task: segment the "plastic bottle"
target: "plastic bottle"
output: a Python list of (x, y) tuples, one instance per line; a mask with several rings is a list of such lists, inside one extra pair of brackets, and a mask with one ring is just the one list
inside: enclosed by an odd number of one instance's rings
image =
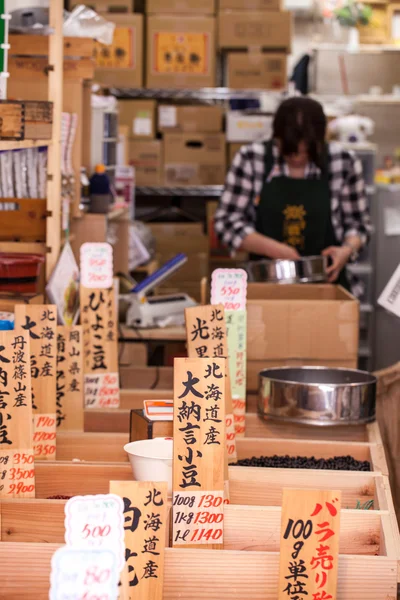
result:
[(104, 214), (108, 212), (110, 204), (112, 200), (112, 196), (110, 188), (110, 181), (104, 165), (100, 164), (95, 166), (95, 173), (91, 176), (89, 184), (90, 201), (89, 210), (92, 213), (99, 213)]

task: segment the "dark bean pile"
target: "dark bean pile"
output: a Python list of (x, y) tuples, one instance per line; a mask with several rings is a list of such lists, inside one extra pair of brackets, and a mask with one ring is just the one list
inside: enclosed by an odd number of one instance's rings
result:
[(53, 499), (68, 500), (72, 497), (70, 496), (59, 495), (56, 495), (52, 496), (46, 498), (48, 499)]
[(310, 457), (299, 456), (293, 457), (288, 455), (284, 456), (273, 455), (275, 456), (268, 456), (254, 457), (246, 459), (241, 459), (231, 466), (242, 466), (257, 467), (280, 468), (305, 469), (339, 470), (362, 471), (370, 471), (370, 461), (359, 461), (350, 456), (337, 456), (327, 459), (321, 458), (317, 460), (314, 456)]

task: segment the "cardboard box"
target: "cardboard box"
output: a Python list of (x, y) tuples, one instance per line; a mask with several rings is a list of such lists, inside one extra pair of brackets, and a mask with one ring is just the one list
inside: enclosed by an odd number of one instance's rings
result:
[(154, 139), (156, 134), (156, 114), (157, 102), (154, 100), (120, 100), (118, 103), (118, 119), (119, 125), (124, 125), (128, 127), (128, 137), (132, 139)]
[(247, 291), (247, 360), (300, 360), (307, 364), (311, 361), (343, 361), (356, 361), (358, 356), (359, 302), (341, 287), (330, 285), (280, 285), (257, 283), (249, 283)]
[[(209, 271), (208, 256), (208, 252), (201, 252), (197, 253), (188, 253), (187, 255), (188, 259), (186, 263), (168, 278), (164, 283), (160, 285), (160, 289), (165, 288), (175, 288), (179, 291), (185, 291), (185, 285), (189, 285), (189, 287), (197, 286), (200, 290), (200, 282), (203, 277), (208, 278)], [(170, 251), (166, 254), (157, 254), (157, 257), (161, 265), (172, 258), (177, 254)]]
[(109, 46), (96, 42), (94, 50), (94, 58), (96, 66), (95, 71), (95, 80), (105, 85), (127, 87), (142, 87), (143, 83), (143, 15), (137, 14), (107, 14), (102, 15), (108, 20), (117, 24), (114, 33), (113, 43)]
[(194, 14), (201, 15), (215, 15), (216, 9), (216, 0), (146, 0), (146, 14), (174, 14), (183, 15), (187, 14), (190, 15)]
[(226, 170), (225, 134), (200, 134), (164, 134), (164, 179), (165, 185), (177, 186), (194, 185), (219, 185), (224, 183)]
[(182, 17), (178, 19), (172, 16), (152, 16), (147, 19), (147, 68), (146, 87), (151, 88), (192, 88), (213, 87), (215, 83), (215, 58), (216, 54), (215, 45), (216, 26), (214, 17)]
[(266, 10), (273, 11), (280, 11), (282, 8), (282, 0), (219, 0), (219, 11), (230, 10), (235, 10), (258, 11)]
[(374, 4), (371, 5), (372, 11), (372, 17), (370, 23), (364, 26), (359, 25), (358, 28), (360, 35), (360, 43), (371, 44), (389, 43), (389, 17), (387, 4)]
[(136, 185), (141, 186), (157, 186), (162, 185), (162, 143), (160, 140), (148, 141), (130, 140), (129, 145), (129, 163), (135, 167), (135, 177)]
[(184, 133), (192, 133), (196, 132), (207, 133), (217, 133), (223, 131), (223, 120), (224, 112), (221, 106), (187, 106), (159, 105), (158, 110), (158, 129), (160, 132), (171, 133), (175, 132)]
[(130, 226), (132, 222), (127, 211), (118, 218), (108, 223), (108, 233), (111, 234), (112, 238), (116, 240), (113, 246), (113, 260), (114, 274), (120, 273), (129, 274), (129, 234)]
[(240, 113), (240, 111), (229, 111), (226, 116), (226, 138), (228, 142), (249, 142), (270, 139), (272, 135), (272, 129), (273, 117), (270, 115)]
[(228, 146), (228, 166), (227, 164), (228, 169), (229, 169), (238, 151), (239, 151), (243, 144), (241, 143), (229, 143)]
[[(88, 8), (92, 8), (94, 10), (98, 13), (133, 13), (134, 9), (134, 0), (88, 0), (85, 4)], [(68, 9), (71, 10), (82, 3), (75, 0), (70, 0), (67, 3)]]
[(292, 27), (292, 17), (290, 12), (286, 11), (279, 12), (271, 11), (255, 11), (251, 12), (239, 11), (225, 11), (219, 13), (218, 22), (218, 39), (220, 48), (248, 48), (255, 47), (269, 49), (281, 49), (289, 52), (291, 47)]
[(234, 53), (229, 53), (227, 59), (227, 86), (236, 89), (256, 89), (279, 90), (285, 89), (287, 85), (287, 58), (285, 54), (281, 53), (268, 53), (236, 52)]
[(206, 252), (208, 251), (208, 240), (207, 236), (204, 232), (203, 223), (150, 223), (148, 224), (156, 240), (156, 250), (162, 257), (169, 253), (174, 255), (180, 252), (187, 254), (192, 254)]

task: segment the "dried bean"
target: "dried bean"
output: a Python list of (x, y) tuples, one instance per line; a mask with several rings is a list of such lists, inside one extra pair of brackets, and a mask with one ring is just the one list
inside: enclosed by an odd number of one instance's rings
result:
[(333, 470), (371, 471), (371, 466), (369, 461), (359, 461), (350, 456), (336, 456), (328, 459), (320, 458), (299, 456), (295, 457), (274, 455), (269, 457), (267, 456), (255, 457), (242, 459), (233, 464), (233, 466), (246, 466), (255, 467), (278, 468), (312, 469)]

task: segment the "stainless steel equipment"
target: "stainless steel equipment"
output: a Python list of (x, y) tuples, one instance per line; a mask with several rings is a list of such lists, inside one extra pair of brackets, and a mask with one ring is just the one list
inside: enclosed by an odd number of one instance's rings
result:
[(322, 426), (345, 425), (355, 425), (375, 421), (376, 378), (367, 372), (348, 369), (337, 369), (321, 367), (282, 367), (268, 369), (261, 371), (259, 383), (259, 412), (263, 417), (287, 421)]
[(282, 259), (276, 260), (264, 260), (247, 262), (244, 267), (247, 272), (249, 281), (252, 282), (263, 282), (284, 284), (307, 283), (322, 283), (327, 280), (326, 271), (328, 264), (328, 258), (323, 256), (311, 256), (293, 260)]

